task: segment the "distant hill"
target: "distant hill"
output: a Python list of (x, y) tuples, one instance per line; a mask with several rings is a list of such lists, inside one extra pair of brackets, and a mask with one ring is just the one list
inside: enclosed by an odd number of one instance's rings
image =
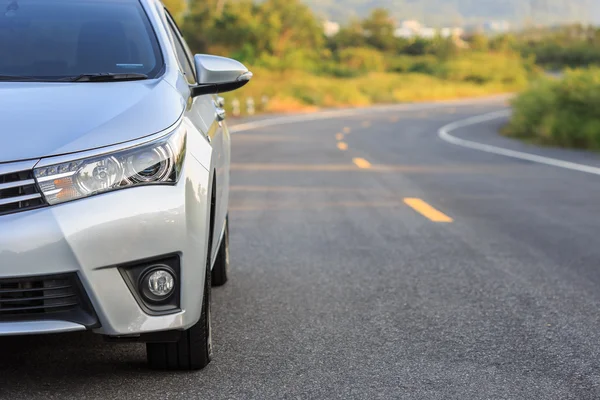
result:
[(479, 24), (492, 20), (507, 20), (516, 26), (528, 22), (545, 25), (550, 24), (572, 22), (600, 23), (600, 0), (303, 0), (309, 5), (321, 16), (340, 22), (344, 22), (353, 17), (364, 17), (374, 8), (380, 7), (390, 10), (396, 19), (416, 19), (434, 26), (451, 25)]

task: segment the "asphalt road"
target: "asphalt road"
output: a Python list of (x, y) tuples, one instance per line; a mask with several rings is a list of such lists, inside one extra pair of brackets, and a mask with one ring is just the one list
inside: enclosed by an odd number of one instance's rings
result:
[[(195, 373), (169, 373), (147, 370), (143, 345), (131, 344), (111, 345), (90, 334), (0, 339), (0, 398), (162, 399), (166, 398), (233, 399), (600, 399), (600, 176), (464, 148), (442, 141), (437, 130), (450, 122), (506, 108), (501, 100), (359, 111), (356, 115), (276, 125), (234, 133), (231, 205), (232, 281), (224, 288), (214, 289), (214, 360), (206, 370)], [(453, 136), (586, 165), (600, 166), (599, 157), (581, 152), (539, 148), (497, 136), (502, 119), (456, 129)]]

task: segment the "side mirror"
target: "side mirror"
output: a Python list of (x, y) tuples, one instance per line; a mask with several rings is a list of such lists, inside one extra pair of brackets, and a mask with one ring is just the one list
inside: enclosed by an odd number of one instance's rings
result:
[(232, 91), (241, 88), (249, 82), (253, 75), (244, 65), (235, 60), (223, 57), (209, 55), (197, 54), (194, 58), (196, 69), (198, 85), (191, 88), (193, 97), (201, 95), (222, 93)]

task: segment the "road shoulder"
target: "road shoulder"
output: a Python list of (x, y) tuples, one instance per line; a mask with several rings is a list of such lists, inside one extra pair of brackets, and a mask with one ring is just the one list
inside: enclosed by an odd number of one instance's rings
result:
[(546, 147), (528, 143), (501, 135), (501, 130), (509, 120), (509, 109), (499, 112), (456, 121), (441, 128), (438, 135), (448, 142), (473, 149), (510, 157), (563, 167), (570, 169), (579, 170), (600, 175), (600, 159), (600, 154), (589, 151), (551, 147)]

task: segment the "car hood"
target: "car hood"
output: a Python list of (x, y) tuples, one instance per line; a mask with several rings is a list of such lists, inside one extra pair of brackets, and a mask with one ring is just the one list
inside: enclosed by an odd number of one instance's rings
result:
[(81, 83), (37, 83), (33, 82), (19, 83), (0, 83), (0, 163), (28, 159), (32, 159), (83, 151), (121, 143), (151, 135), (167, 128), (177, 121), (185, 107), (184, 98), (165, 80), (147, 80), (149, 81)]

